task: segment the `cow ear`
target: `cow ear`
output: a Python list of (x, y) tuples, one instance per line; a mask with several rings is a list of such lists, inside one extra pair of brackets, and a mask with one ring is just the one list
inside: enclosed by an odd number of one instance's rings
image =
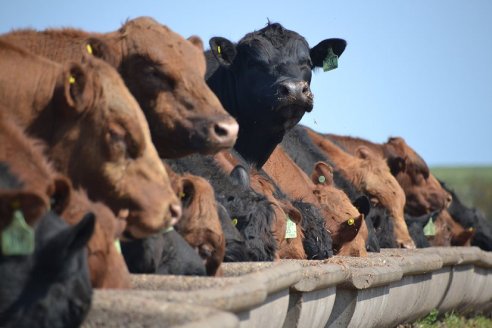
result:
[(406, 162), (404, 158), (399, 156), (395, 156), (387, 159), (387, 163), (393, 176), (396, 176), (398, 173), (403, 172), (406, 170)]
[(86, 55), (95, 57), (103, 60), (108, 63), (114, 67), (118, 66), (117, 60), (115, 55), (111, 48), (107, 42), (99, 38), (94, 37), (90, 37), (85, 42), (83, 51)]
[(0, 218), (2, 218), (2, 222), (0, 222), (0, 229), (10, 224), (13, 213), (16, 208), (21, 210), (27, 223), (32, 226), (47, 209), (47, 205), (46, 200), (41, 197), (37, 194), (29, 191), (0, 191)]
[(356, 156), (362, 159), (367, 159), (371, 157), (370, 149), (364, 146), (359, 146), (355, 151)]
[(188, 208), (191, 204), (195, 196), (196, 190), (195, 186), (192, 180), (188, 179), (183, 179), (182, 182), (182, 190), (179, 195), (179, 197), (181, 201), (182, 208), (184, 209)]
[(201, 51), (203, 52), (204, 51), (204, 47), (203, 42), (201, 38), (195, 35), (193, 35), (186, 39)]
[(76, 112), (83, 112), (86, 108), (90, 101), (90, 97), (87, 86), (87, 76), (86, 72), (80, 65), (76, 64), (71, 64), (66, 75), (64, 83), (65, 97), (66, 102), (70, 108), (75, 109)]
[(250, 178), (249, 174), (246, 169), (242, 166), (238, 165), (231, 171), (230, 176), (235, 184), (246, 187), (250, 187)]
[(371, 208), (371, 204), (367, 196), (360, 196), (354, 201), (353, 205), (358, 209), (359, 213), (364, 214), (364, 217), (367, 217), (369, 215)]
[(71, 196), (72, 186), (70, 180), (64, 176), (60, 175), (54, 178), (55, 191), (51, 198), (51, 209), (56, 213), (60, 215), (65, 209), (68, 205), (70, 201)]
[(77, 251), (86, 246), (94, 231), (95, 223), (95, 215), (89, 212), (76, 224), (67, 228), (61, 232), (55, 237), (56, 239), (53, 243), (54, 246), (61, 250), (63, 250), (65, 255), (69, 255)]
[(214, 37), (209, 40), (209, 44), (212, 52), (220, 65), (227, 66), (231, 65), (236, 55), (236, 46), (232, 42), (225, 38), (219, 37)]
[(324, 162), (316, 162), (314, 168), (312, 175), (311, 173), (311, 178), (314, 184), (332, 185), (333, 183), (333, 171), (331, 166)]
[(310, 55), (312, 63), (314, 67), (323, 67), (323, 63), (324, 61), (330, 53), (330, 50), (339, 58), (344, 51), (347, 44), (345, 40), (336, 38), (332, 38), (330, 39), (326, 39), (317, 44), (316, 46), (310, 49)]

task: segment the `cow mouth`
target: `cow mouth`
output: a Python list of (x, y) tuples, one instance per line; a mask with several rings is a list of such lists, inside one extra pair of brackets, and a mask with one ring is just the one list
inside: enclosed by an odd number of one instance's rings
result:
[(287, 105), (283, 105), (278, 107), (274, 110), (276, 117), (277, 124), (276, 125), (284, 130), (288, 130), (292, 128), (299, 123), (305, 113), (311, 111), (312, 107), (307, 107), (304, 105), (292, 104)]

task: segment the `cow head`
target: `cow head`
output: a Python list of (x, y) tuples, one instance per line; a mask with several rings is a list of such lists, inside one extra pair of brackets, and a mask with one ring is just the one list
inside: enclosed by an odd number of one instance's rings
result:
[[(307, 257), (303, 246), (304, 234), (302, 230), (302, 216), (298, 209), (293, 206), (293, 204), (284, 197), (280, 198), (276, 187), (274, 183), (269, 177), (254, 170), (251, 173), (251, 186), (255, 191), (264, 195), (271, 202), (275, 215), (275, 219), (273, 222), (272, 231), (278, 246), (278, 257), (282, 259), (306, 259)], [(295, 233), (289, 234), (287, 232), (288, 224), (291, 229), (293, 224), (295, 224)]]
[(452, 197), (447, 191), (443, 189), (435, 177), (431, 174), (425, 161), (410, 147), (406, 143), (404, 139), (397, 137), (388, 140), (383, 146), (387, 161), (393, 175), (394, 175), (405, 192), (406, 198), (405, 211), (412, 215), (417, 216), (437, 210), (445, 208), (450, 204)]
[[(370, 206), (367, 199), (358, 201), (356, 204), (352, 204), (346, 194), (341, 190), (335, 187), (333, 183), (333, 175), (331, 166), (323, 162), (316, 162), (311, 178), (316, 185), (315, 193), (318, 198), (321, 205), (322, 212), (325, 218), (325, 225), (332, 237), (333, 241), (333, 248), (334, 252), (342, 255), (363, 256), (367, 255), (365, 243), (367, 239), (367, 229), (364, 222), (364, 218), (369, 212)], [(365, 228), (365, 237), (359, 233), (362, 226)]]
[(214, 191), (209, 182), (203, 178), (188, 174), (179, 177), (177, 181), (173, 184), (179, 196), (183, 210), (182, 217), (175, 228), (192, 247), (196, 249), (201, 258), (203, 259), (208, 275), (215, 275), (217, 272), (224, 258), (225, 250), (225, 242), (224, 233), (221, 226), (216, 206)]
[[(226, 109), (237, 119), (241, 127), (238, 142), (236, 149), (248, 159), (254, 156), (244, 149), (242, 143), (248, 142), (245, 138), (253, 133), (263, 138), (274, 139), (274, 143), (279, 143), (284, 133), (298, 123), (306, 112), (310, 112), (313, 107), (313, 95), (310, 88), (312, 70), (316, 67), (322, 67), (324, 61), (329, 54), (340, 56), (345, 49), (346, 41), (339, 39), (326, 39), (311, 49), (303, 37), (295, 32), (286, 29), (278, 23), (268, 25), (264, 28), (246, 35), (236, 45), (224, 38), (215, 37), (210, 40), (211, 51), (220, 66), (218, 70), (229, 71), (229, 76), (226, 80), (229, 86), (219, 85), (218, 76), (207, 72), (207, 81), (214, 91), (218, 95)], [(226, 96), (224, 90), (229, 87), (233, 90), (229, 93), (235, 96)]]
[(71, 65), (61, 80), (63, 94), (57, 98), (56, 115), (62, 119), (56, 120), (50, 144), (50, 154), (58, 169), (70, 176), (74, 185), (86, 188), (90, 198), (103, 201), (112, 209), (115, 214), (127, 216), (127, 234), (135, 238), (141, 238), (174, 224), (180, 218), (181, 208), (177, 198), (171, 189), (167, 174), (152, 143), (146, 120), (135, 100), (128, 91), (117, 72), (105, 62), (95, 58), (89, 58), (81, 65)]
[[(204, 79), (206, 67), (202, 42), (198, 37), (191, 37), (187, 40), (149, 17), (141, 17), (127, 22), (116, 32), (103, 39), (94, 37), (87, 41), (93, 48), (93, 53), (111, 62), (115, 56), (106, 54), (116, 49), (117, 66), (126, 84), (139, 103), (148, 120), (153, 141), (161, 157), (166, 158), (182, 157), (194, 152), (210, 154), (232, 147), (236, 140), (239, 125), (223, 108), (217, 98), (207, 86)], [(108, 44), (99, 47), (104, 41)]]

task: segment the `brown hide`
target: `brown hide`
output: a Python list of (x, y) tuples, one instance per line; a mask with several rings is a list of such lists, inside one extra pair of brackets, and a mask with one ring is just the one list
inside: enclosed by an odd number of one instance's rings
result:
[(126, 225), (124, 220), (116, 218), (110, 209), (101, 203), (97, 203), (91, 202), (83, 191), (74, 191), (71, 196), (70, 201), (66, 209), (63, 211), (62, 216), (69, 224), (74, 225), (80, 221), (85, 213), (90, 212), (95, 214), (96, 220), (93, 234), (87, 245), (88, 249), (88, 264), (90, 273), (91, 283), (94, 288), (131, 288), (130, 275), (124, 259), (120, 251), (116, 249), (115, 241), (119, 239)]
[(309, 129), (306, 129), (309, 136), (316, 146), (326, 153), (332, 162), (336, 165), (338, 170), (360, 191), (369, 195), (373, 204), (378, 203), (385, 207), (394, 219), (394, 232), (396, 240), (400, 246), (407, 248), (415, 248), (415, 244), (409, 234), (404, 218), (405, 194), (401, 187), (391, 173), (385, 161), (371, 148), (364, 146), (359, 146), (354, 152), (354, 156), (344, 151), (332, 142), (321, 135)]
[(399, 137), (389, 138), (387, 142), (382, 144), (373, 143), (367, 140), (352, 137), (327, 134), (326, 137), (335, 142), (348, 152), (354, 155), (357, 148), (362, 145), (367, 147), (374, 151), (378, 156), (385, 159), (391, 171), (404, 191), (406, 196), (405, 212), (415, 216), (421, 215), (445, 208), (451, 203), (451, 195), (445, 190), (441, 186), (435, 177), (430, 173), (427, 165), (420, 155), (407, 145), (404, 139)]
[(173, 181), (173, 185), (177, 194), (181, 200), (183, 212), (182, 217), (174, 227), (192, 247), (195, 248), (204, 261), (207, 272), (210, 276), (217, 275), (221, 272), (220, 267), (223, 261), (225, 253), (225, 239), (218, 214), (216, 206), (214, 190), (208, 181), (201, 177), (188, 174), (182, 175), (175, 175)]
[[(259, 193), (263, 194), (271, 203), (274, 210), (275, 216), (274, 226), (272, 228), (272, 232), (277, 243), (278, 249), (277, 253), (280, 259), (306, 259), (307, 257), (303, 245), (304, 234), (301, 227), (302, 214), (286, 199), (282, 200), (275, 197), (275, 188), (272, 181), (266, 177), (261, 175), (254, 169), (250, 171), (250, 181), (252, 189)], [(290, 218), (296, 225), (296, 238), (285, 238), (287, 225), (287, 218)]]
[[(7, 163), (12, 174), (19, 178), (23, 183), (20, 195), (17, 191), (16, 197), (11, 199), (10, 204), (15, 200), (19, 202), (27, 223), (32, 225), (41, 215), (47, 211), (51, 203), (52, 208), (68, 223), (72, 225), (78, 223), (87, 212), (93, 212), (96, 216), (96, 223), (93, 235), (88, 243), (88, 262), (92, 285), (96, 288), (130, 288), (129, 274), (122, 256), (116, 252), (114, 241), (123, 231), (125, 223), (122, 219), (118, 224), (110, 209), (101, 204), (95, 204), (90, 202), (85, 194), (79, 191), (71, 191), (71, 186), (67, 180), (60, 177), (53, 170), (42, 154), (42, 149), (40, 142), (36, 142), (26, 136), (17, 125), (12, 122), (2, 118), (4, 113), (0, 112), (0, 163)], [(1, 212), (0, 231), (8, 222), (2, 218), (11, 218), (13, 214)], [(3, 205), (4, 205), (6, 190), (0, 190)], [(30, 195), (29, 202), (26, 202), (26, 196)], [(40, 198), (44, 201), (36, 203)], [(33, 198), (32, 194), (38, 196)], [(30, 193), (25, 195), (21, 193)], [(10, 205), (7, 209), (11, 209)]]
[(449, 212), (445, 209), (439, 213), (435, 223), (436, 229), (436, 236), (428, 237), (429, 243), (433, 246), (471, 246), (471, 239), (475, 232), (474, 228), (465, 229), (458, 223), (453, 219)]
[(116, 213), (122, 211), (128, 213), (127, 233), (136, 238), (142, 238), (171, 225), (181, 215), (179, 201), (173, 192), (166, 172), (151, 141), (147, 123), (136, 102), (115, 70), (101, 60), (90, 58), (79, 64), (68, 64), (65, 68), (53, 62), (31, 54), (0, 41), (0, 110), (10, 113), (18, 124), (29, 134), (46, 142), (48, 156), (58, 171), (69, 176), (76, 188), (83, 187), (92, 199), (104, 201)]
[[(51, 206), (52, 201), (57, 201), (53, 206), (61, 209), (69, 196), (69, 182), (62, 177), (56, 177), (51, 167), (42, 154), (43, 149), (40, 143), (26, 137), (21, 129), (6, 115), (0, 111), (0, 165), (17, 178), (20, 184), (15, 190), (0, 186), (0, 192), (2, 199), (0, 206), (0, 231), (11, 223), (13, 211), (17, 208), (21, 209), (27, 223), (32, 226)], [(56, 199), (57, 194), (61, 200)]]
[[(364, 240), (354, 242), (354, 239), (362, 238), (362, 235), (358, 233), (363, 220), (363, 216), (352, 204), (345, 193), (334, 186), (333, 183), (327, 180), (326, 183), (315, 185), (310, 179), (290, 158), (284, 151), (281, 146), (277, 146), (273, 153), (263, 167), (267, 174), (278, 184), (290, 199), (300, 199), (306, 202), (312, 203), (320, 208), (325, 220), (325, 227), (330, 233), (332, 237), (334, 251), (338, 249), (341, 255), (359, 254), (359, 256), (363, 256), (367, 255)], [(355, 224), (346, 225), (350, 219), (355, 219)], [(344, 254), (340, 251), (343, 250)]]
[(168, 158), (180, 157), (195, 152), (210, 154), (233, 146), (237, 136), (238, 124), (224, 109), (215, 95), (208, 87), (204, 79), (206, 67), (202, 44), (198, 37), (191, 37), (189, 41), (149, 17), (140, 17), (126, 22), (120, 29), (114, 32), (102, 34), (92, 34), (79, 30), (70, 29), (38, 31), (30, 30), (19, 30), (3, 35), (4, 39), (17, 45), (28, 48), (33, 52), (59, 62), (71, 60), (79, 61), (88, 50), (88, 44), (93, 55), (102, 58), (118, 69), (128, 87), (139, 103), (149, 123), (153, 141), (161, 157)]

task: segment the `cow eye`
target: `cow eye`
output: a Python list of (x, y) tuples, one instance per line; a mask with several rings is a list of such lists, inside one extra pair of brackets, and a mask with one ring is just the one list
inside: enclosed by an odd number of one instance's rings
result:
[(171, 90), (175, 88), (176, 82), (175, 80), (166, 74), (155, 64), (151, 63), (147, 63), (142, 70), (146, 80), (150, 85), (152, 87)]
[(111, 155), (112, 158), (136, 158), (139, 152), (138, 147), (134, 140), (120, 127), (115, 128), (110, 128), (108, 132), (108, 136)]

